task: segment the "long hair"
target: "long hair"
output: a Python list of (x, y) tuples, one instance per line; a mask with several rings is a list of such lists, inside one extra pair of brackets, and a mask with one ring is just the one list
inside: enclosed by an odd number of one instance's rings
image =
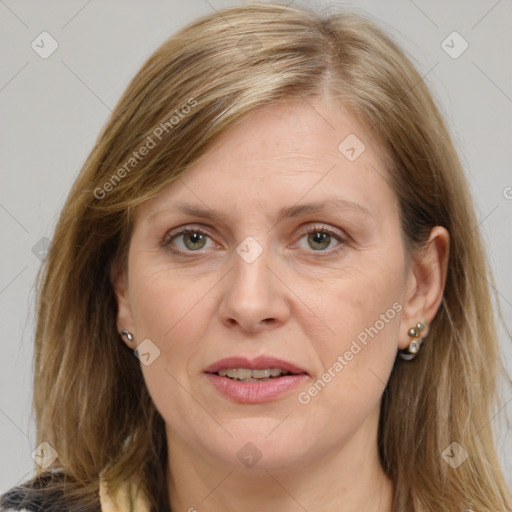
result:
[[(165, 500), (167, 448), (163, 421), (148, 393), (136, 358), (120, 339), (116, 326), (116, 305), (110, 273), (113, 262), (125, 264), (135, 208), (173, 184), (194, 163), (205, 156), (214, 139), (258, 108), (297, 98), (330, 97), (346, 106), (385, 148), (390, 183), (399, 200), (401, 227), (408, 252), (420, 249), (435, 225), (445, 226), (450, 235), (448, 274), (443, 300), (421, 352), (413, 362), (397, 359), (382, 401), (378, 439), (381, 464), (394, 483), (394, 511), (494, 511), (512, 509), (512, 499), (497, 458), (490, 421), (497, 404), (497, 378), (502, 368), (488, 281), (492, 281), (474, 209), (460, 162), (434, 99), (414, 66), (392, 39), (365, 17), (345, 11), (322, 15), (306, 7), (271, 3), (255, 3), (223, 10), (195, 21), (162, 44), (148, 59), (130, 83), (99, 136), (70, 193), (57, 224), (50, 249), (39, 278), (37, 322), (35, 341), (34, 411), (37, 424), (37, 442), (48, 442), (59, 454), (51, 469), (64, 470), (67, 479), (64, 485), (67, 495), (83, 505), (76, 510), (91, 510), (96, 500), (100, 475), (112, 490), (133, 477), (157, 509)], [(467, 460), (455, 469), (444, 461), (441, 453), (455, 441), (469, 454)]]

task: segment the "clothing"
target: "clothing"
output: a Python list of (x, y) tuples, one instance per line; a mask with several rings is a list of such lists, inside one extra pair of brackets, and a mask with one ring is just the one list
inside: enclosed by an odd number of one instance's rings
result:
[[(77, 508), (77, 504), (70, 506), (62, 492), (45, 492), (45, 485), (56, 475), (42, 475), (13, 488), (0, 497), (0, 511), (5, 512), (72, 512)], [(98, 498), (98, 506), (90, 512), (150, 512), (150, 507), (148, 499), (141, 495), (135, 495), (135, 488), (129, 483), (125, 483), (114, 493), (109, 493), (106, 484), (100, 479)]]
[(106, 485), (100, 479), (100, 488), (99, 493), (102, 512), (150, 512), (150, 507), (146, 498), (140, 495), (134, 496), (134, 491), (130, 485), (131, 484), (125, 484), (119, 488), (117, 493), (109, 495)]

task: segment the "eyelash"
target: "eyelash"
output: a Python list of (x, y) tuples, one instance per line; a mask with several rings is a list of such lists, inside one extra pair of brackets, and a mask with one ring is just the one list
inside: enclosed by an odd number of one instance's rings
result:
[[(340, 244), (333, 249), (326, 250), (310, 251), (321, 256), (328, 256), (337, 254), (340, 251), (346, 247), (348, 240), (340, 234), (327, 226), (323, 225), (314, 225), (301, 234), (300, 240), (303, 236), (320, 232), (321, 233), (326, 233), (335, 238)], [(166, 234), (161, 244), (162, 247), (168, 247), (171, 252), (182, 255), (187, 254), (201, 253), (201, 249), (196, 251), (184, 251), (179, 249), (171, 248), (171, 243), (173, 239), (182, 235), (190, 233), (205, 235), (211, 238), (209, 233), (202, 228), (193, 226), (188, 226), (175, 231), (171, 231)]]

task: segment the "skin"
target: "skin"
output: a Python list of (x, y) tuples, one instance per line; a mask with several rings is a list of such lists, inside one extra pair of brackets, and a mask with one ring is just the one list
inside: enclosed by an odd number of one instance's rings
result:
[[(140, 365), (150, 393), (165, 421), (169, 451), (168, 488), (172, 510), (218, 511), (223, 510), (337, 511), (391, 511), (393, 486), (381, 468), (376, 444), (381, 397), (398, 352), (411, 342), (407, 330), (422, 319), (429, 324), (439, 308), (445, 284), (449, 237), (445, 229), (435, 226), (423, 251), (408, 255), (401, 237), (397, 197), (384, 178), (386, 171), (380, 158), (384, 152), (357, 120), (327, 97), (310, 101), (293, 101), (251, 113), (242, 123), (227, 131), (201, 160), (167, 190), (138, 208), (129, 250), (127, 271), (113, 270), (113, 282), (118, 304), (118, 328), (131, 331), (137, 344), (148, 338), (160, 349), (160, 356), (149, 366)], [(263, 354), (279, 357), (306, 369), (310, 376), (303, 386), (264, 404), (239, 404), (219, 394), (204, 375), (204, 368), (222, 358), (235, 355), (254, 357)], [(348, 350), (356, 337), (395, 305), (400, 309), (356, 355), (307, 405), (298, 401), (298, 393), (306, 390)], [(277, 221), (279, 208), (324, 200), (332, 197), (353, 201), (368, 211), (330, 208)], [(172, 211), (177, 202), (196, 203), (221, 212), (225, 219), (206, 219)], [(337, 148), (349, 134), (355, 134), (367, 147), (355, 161), (349, 161)], [(247, 263), (235, 250), (248, 235), (254, 238), (264, 251), (253, 263)], [(256, 446), (262, 458), (250, 468), (241, 463), (236, 453), (249, 442)], [(166, 236), (173, 229), (184, 225), (203, 229), (208, 234), (204, 240), (191, 235)], [(333, 230), (346, 241), (313, 238), (318, 226)], [(170, 247), (185, 254), (172, 253)]]

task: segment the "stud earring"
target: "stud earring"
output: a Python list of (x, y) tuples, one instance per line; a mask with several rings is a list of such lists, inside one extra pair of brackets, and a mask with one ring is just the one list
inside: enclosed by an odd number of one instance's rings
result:
[(132, 342), (133, 340), (133, 335), (125, 329), (126, 330), (123, 330), (121, 334), (126, 337), (129, 342)]
[(399, 351), (399, 357), (403, 359), (408, 361), (414, 359), (419, 351), (424, 340), (421, 338), (421, 334), (424, 329), (426, 325), (425, 322), (418, 322), (415, 327), (410, 328), (408, 331), (408, 335), (413, 338), (411, 342), (407, 348), (403, 350)]

